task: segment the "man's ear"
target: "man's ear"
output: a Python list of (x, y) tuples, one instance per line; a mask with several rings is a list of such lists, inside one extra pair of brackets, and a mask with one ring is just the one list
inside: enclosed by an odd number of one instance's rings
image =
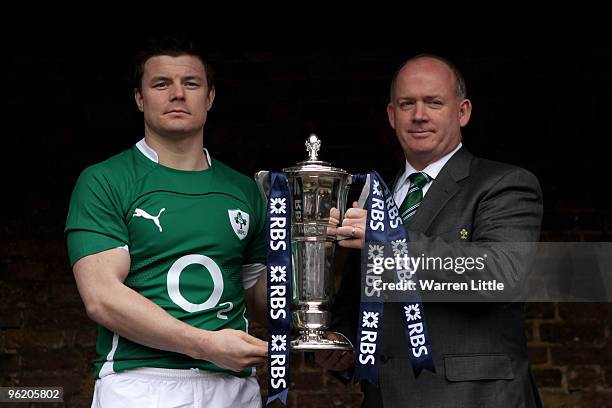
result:
[(462, 127), (466, 126), (469, 121), (471, 116), (472, 106), (471, 102), (469, 99), (465, 99), (460, 103), (459, 110), (459, 118), (460, 126)]
[(395, 114), (392, 102), (387, 105), (387, 110), (388, 120), (392, 128), (395, 129)]
[(134, 91), (134, 95), (135, 101), (140, 112), (143, 112), (143, 98), (141, 93), (138, 88), (135, 88)]
[(206, 110), (209, 111), (212, 107), (215, 97), (215, 87), (213, 86), (210, 90), (208, 96), (208, 102), (206, 106)]

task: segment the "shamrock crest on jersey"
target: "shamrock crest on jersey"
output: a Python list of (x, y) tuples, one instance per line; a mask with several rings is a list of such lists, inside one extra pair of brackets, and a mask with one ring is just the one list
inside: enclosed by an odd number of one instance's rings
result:
[(231, 225), (235, 233), (241, 241), (247, 236), (249, 228), (249, 214), (238, 209), (236, 210), (228, 210), (229, 217)]

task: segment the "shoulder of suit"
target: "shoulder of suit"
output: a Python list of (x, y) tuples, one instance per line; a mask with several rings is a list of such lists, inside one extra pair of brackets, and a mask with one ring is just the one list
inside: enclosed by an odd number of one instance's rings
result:
[(537, 178), (533, 173), (528, 170), (518, 166), (502, 162), (495, 161), (474, 156), (471, 165), (471, 174), (481, 176), (490, 179), (500, 179), (512, 175), (527, 179), (534, 179), (537, 183)]

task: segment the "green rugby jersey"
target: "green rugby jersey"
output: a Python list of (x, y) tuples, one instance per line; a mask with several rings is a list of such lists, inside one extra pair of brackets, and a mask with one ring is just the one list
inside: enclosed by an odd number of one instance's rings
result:
[[(157, 164), (157, 155), (142, 139), (132, 148), (84, 170), (78, 180), (72, 195), (65, 229), (71, 266), (85, 256), (121, 246), (129, 251), (131, 262), (130, 270), (124, 283), (183, 322), (202, 329), (214, 331), (226, 328), (248, 331), (248, 322), (245, 316), (245, 294), (243, 286), (243, 266), (266, 263), (265, 233), (265, 204), (254, 181), (208, 156), (210, 167), (202, 171), (180, 171)], [(238, 373), (218, 367), (207, 361), (193, 359), (186, 355), (154, 349), (129, 341), (99, 325), (96, 348), (98, 356), (95, 362), (95, 378), (135, 367), (194, 368), (225, 372), (240, 376), (250, 376), (252, 369)]]

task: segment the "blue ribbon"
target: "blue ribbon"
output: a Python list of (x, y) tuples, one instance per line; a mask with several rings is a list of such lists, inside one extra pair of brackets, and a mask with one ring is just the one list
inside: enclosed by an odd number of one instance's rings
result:
[[(357, 381), (366, 380), (373, 384), (378, 384), (378, 356), (383, 318), (383, 302), (380, 291), (372, 291), (374, 281), (383, 279), (375, 267), (375, 258), (400, 256), (407, 254), (408, 233), (402, 224), (398, 209), (388, 188), (378, 173), (374, 171), (370, 175), (370, 189), (368, 197), (365, 245), (362, 251), (362, 264), (365, 268), (362, 284), (367, 302), (362, 295), (358, 324), (357, 347), (355, 358), (355, 377)], [(408, 291), (409, 301), (402, 304), (405, 340), (411, 360), (415, 379), (419, 376), (423, 369), (435, 372), (429, 334), (428, 333), (424, 310), (418, 290)], [(400, 275), (404, 276), (406, 271), (400, 270), (396, 267), (391, 271), (396, 282), (400, 281)], [(363, 182), (366, 176), (358, 175), (353, 177), (354, 182)]]
[(291, 317), (290, 302), (292, 265), (291, 260), (291, 232), (290, 228), (292, 203), (287, 180), (285, 173), (271, 172), (270, 194), (268, 204), (268, 232), (269, 236), (267, 290), (269, 312), (268, 319), (269, 342), (268, 347), (268, 393), (267, 406), (278, 398), (284, 406), (288, 396), (291, 328)]

